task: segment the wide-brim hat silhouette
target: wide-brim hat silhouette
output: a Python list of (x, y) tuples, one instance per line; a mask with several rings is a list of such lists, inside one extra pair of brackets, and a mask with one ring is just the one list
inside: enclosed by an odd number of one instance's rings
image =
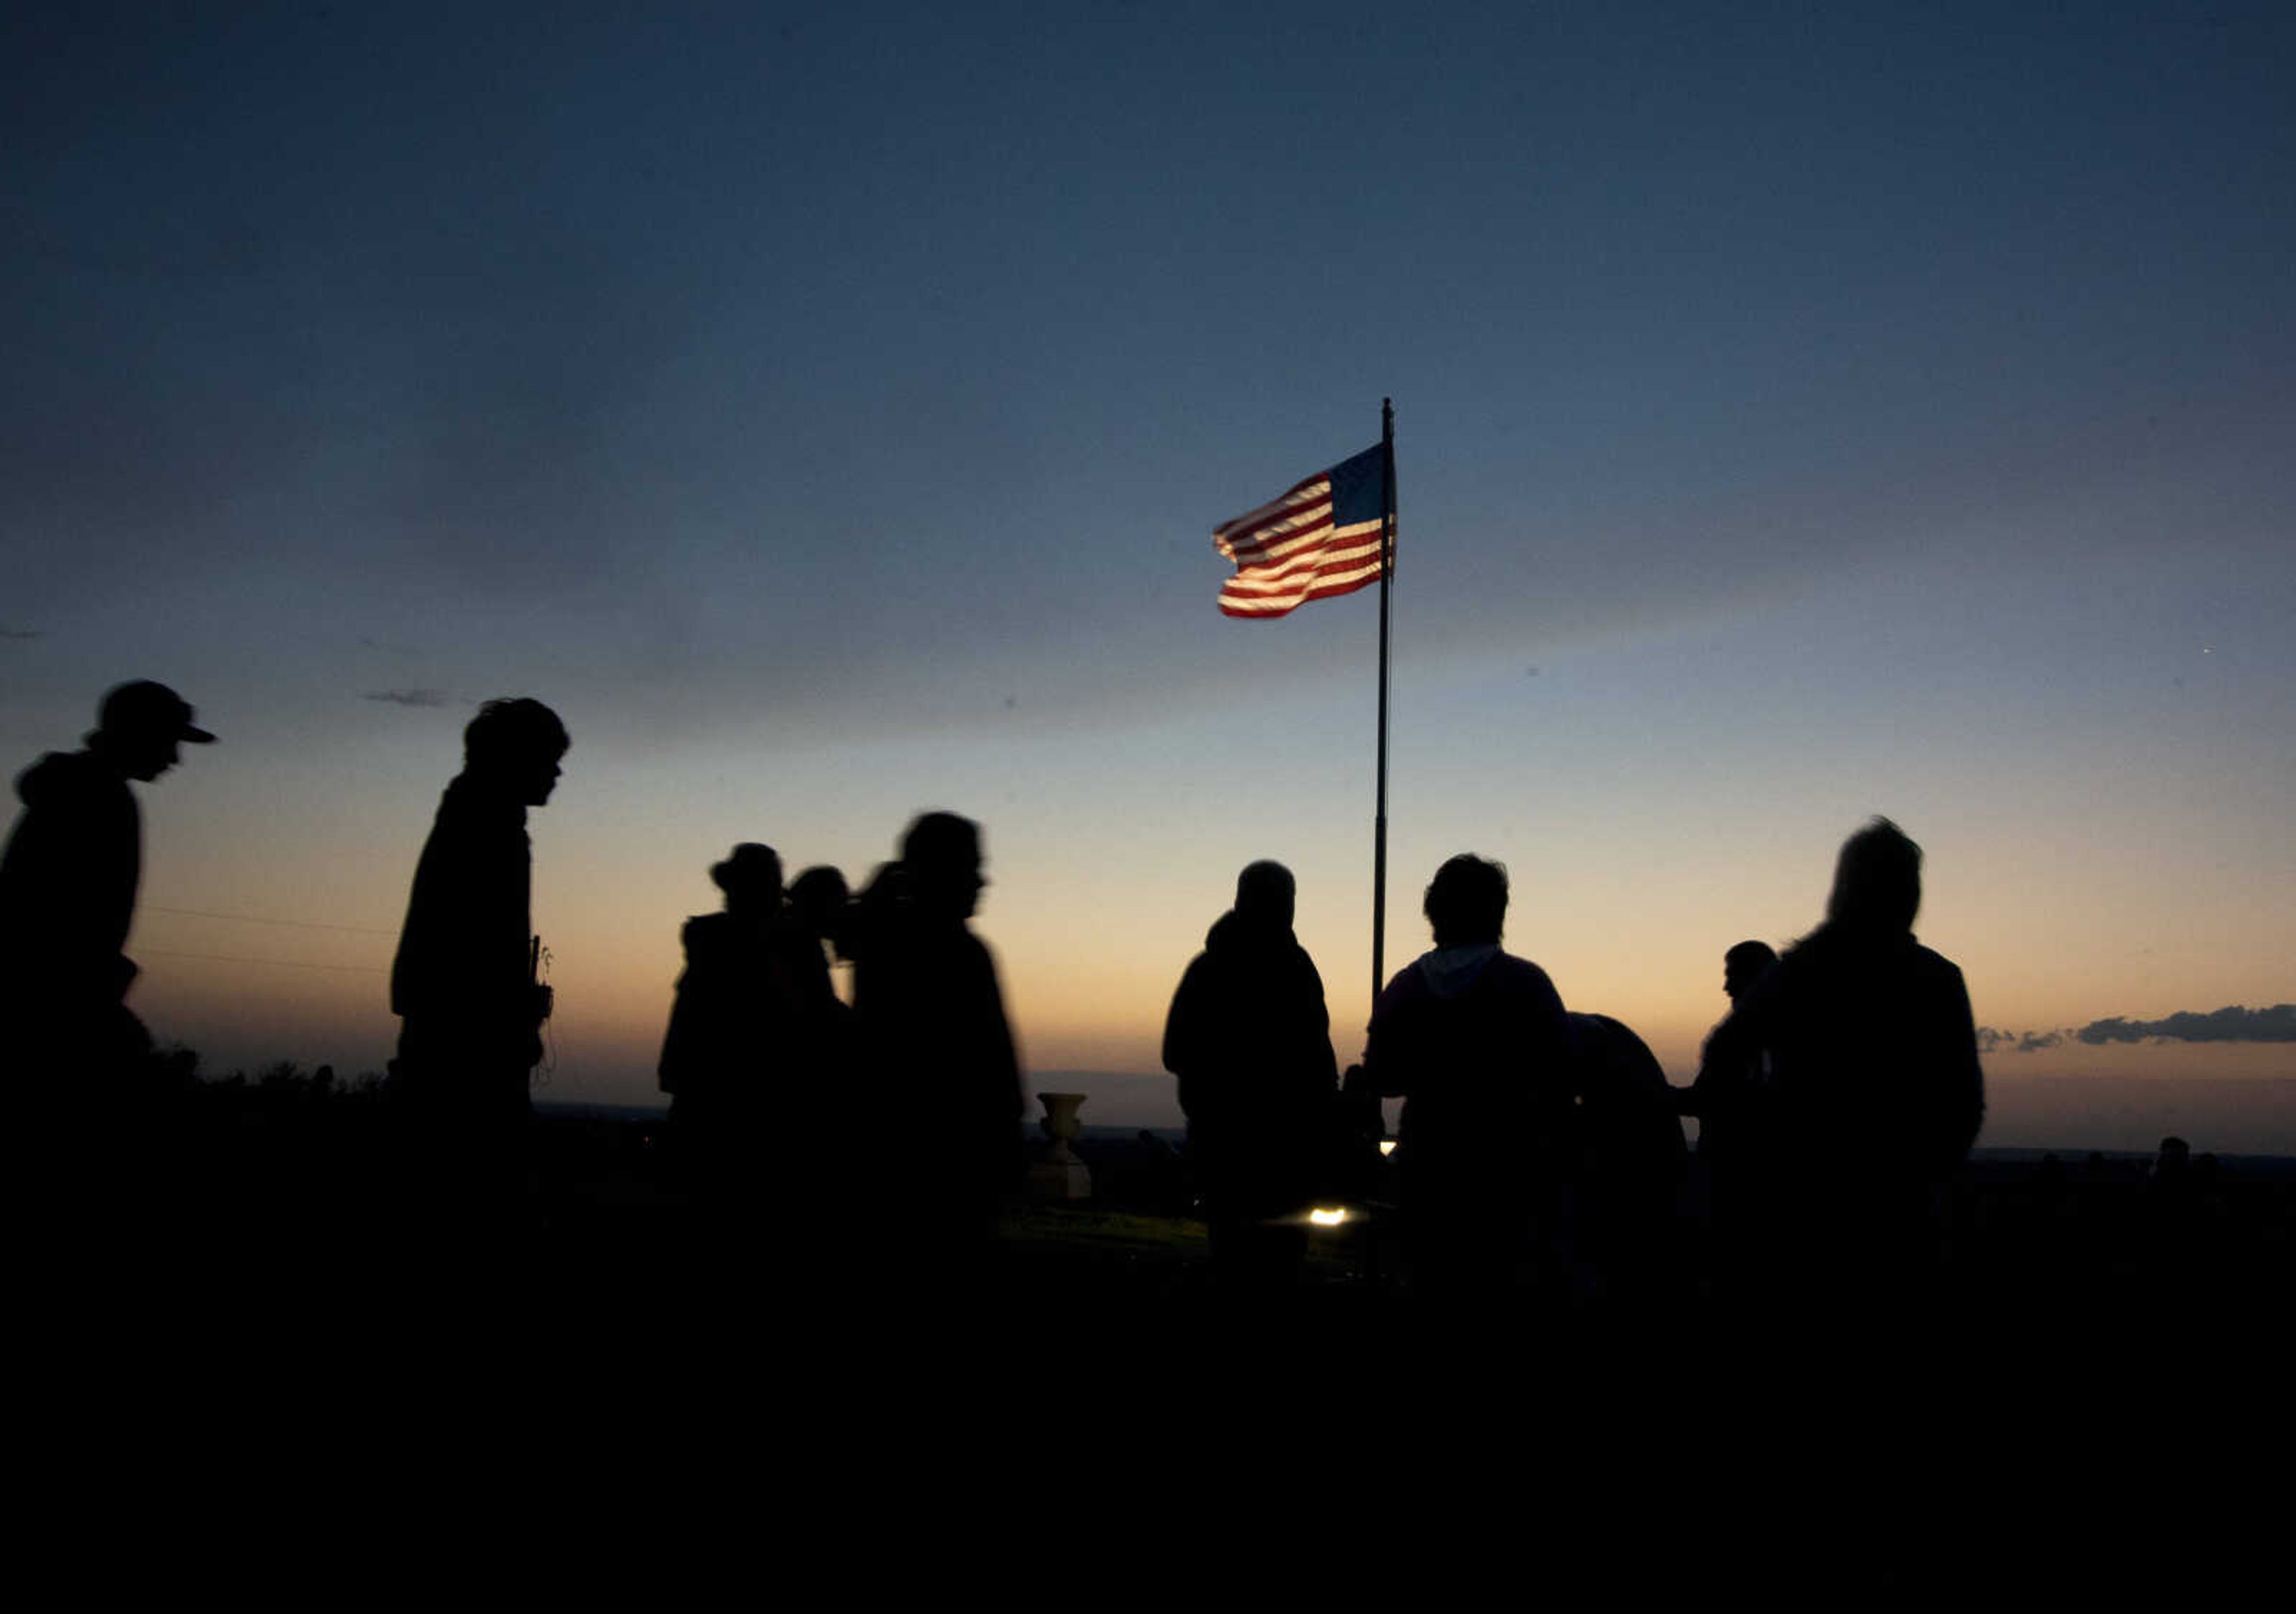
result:
[(169, 739), (193, 743), (213, 743), (217, 736), (193, 724), (193, 709), (171, 688), (153, 681), (141, 680), (121, 684), (105, 694), (99, 709), (99, 729), (113, 734)]
[(778, 888), (782, 872), (779, 857), (774, 849), (760, 843), (739, 843), (733, 849), (728, 857), (713, 866), (709, 875), (721, 890), (729, 891), (770, 881)]

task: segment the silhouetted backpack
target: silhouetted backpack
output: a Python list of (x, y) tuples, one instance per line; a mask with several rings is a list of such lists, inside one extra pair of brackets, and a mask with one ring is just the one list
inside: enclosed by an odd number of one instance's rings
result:
[(1572, 1153), (1584, 1184), (1600, 1193), (1636, 1197), (1669, 1194), (1688, 1151), (1673, 1096), (1662, 1069), (1640, 1037), (1622, 1023), (1603, 1015), (1572, 1013), (1569, 1018), (1573, 1048)]

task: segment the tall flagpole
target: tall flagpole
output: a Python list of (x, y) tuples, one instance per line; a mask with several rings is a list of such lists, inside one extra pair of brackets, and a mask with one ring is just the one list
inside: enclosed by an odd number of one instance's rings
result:
[(1386, 881), (1388, 745), (1391, 587), (1396, 550), (1397, 504), (1392, 398), (1382, 398), (1382, 447), (1383, 500), (1380, 620), (1377, 773), (1374, 845), (1374, 882), (1372, 954), (1374, 1003), (1385, 984), (1383, 956)]

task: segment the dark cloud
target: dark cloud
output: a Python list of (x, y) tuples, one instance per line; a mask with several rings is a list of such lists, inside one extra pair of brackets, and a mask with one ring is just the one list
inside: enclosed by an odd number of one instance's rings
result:
[(2077, 1035), (2081, 1043), (2095, 1045), (2157, 1038), (2186, 1042), (2229, 1042), (2296, 1043), (2296, 1004), (2279, 1004), (2267, 1008), (2225, 1007), (2212, 1012), (2179, 1012), (2159, 1020), (2132, 1020), (2118, 1017), (2097, 1020), (2080, 1028)]
[(360, 699), (412, 708), (439, 708), (448, 704), (448, 698), (444, 692), (427, 689), (394, 689), (365, 692)]
[(2031, 1053), (2058, 1046), (2073, 1035), (2070, 1028), (2017, 1032), (1980, 1026), (1975, 1033), (1980, 1053)]
[(2017, 1031), (1983, 1026), (1977, 1028), (1976, 1037), (1980, 1053), (2018, 1053), (2042, 1051), (2074, 1042), (2095, 1045), (2158, 1039), (2188, 1042), (2296, 1042), (2296, 1004), (2284, 1004), (2267, 1008), (2226, 1007), (2210, 1013), (2181, 1012), (2156, 1020), (2133, 1020), (2119, 1017), (2100, 1019), (2080, 1028)]
[(38, 639), (45, 636), (43, 630), (33, 630), (17, 629), (0, 625), (0, 640), (20, 641)]

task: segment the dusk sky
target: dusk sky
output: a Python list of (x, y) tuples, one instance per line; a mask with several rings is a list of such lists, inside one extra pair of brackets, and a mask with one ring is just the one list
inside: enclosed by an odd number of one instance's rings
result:
[(1472, 848), (1513, 872), (1509, 946), (1545, 964), (1569, 1005), (1622, 1018), (1686, 1081), (1735, 940), (1790, 941), (1816, 922), (1841, 838), (1882, 811), (1928, 850), (1922, 938), (1963, 965), (1980, 1023), (2046, 1046), (1988, 1053), (1998, 1143), (2109, 1141), (2081, 1100), (2144, 1079), (2235, 1095), (2200, 1147), (2296, 1150), (2291, 1082), (2291, 1014), (2217, 1022), (2244, 1036), (2095, 1043), (2052, 1032), (2296, 1000), (2296, 12), (2275, 4), (2018, 5), (1965, 5), (122, 6), (10, 6), (0, 34), (0, 764), (77, 745), (105, 687), (134, 676), (175, 684), (222, 741), (148, 789), (136, 1011), (219, 1069), (279, 1059), (379, 1069), (395, 1036), (385, 974), (414, 863), (477, 700), (514, 692), (549, 700), (575, 737), (557, 799), (534, 815), (536, 914), (560, 995), (551, 1097), (645, 1101), (687, 915), (717, 905), (707, 868), (742, 839), (865, 879), (917, 809), (948, 807), (984, 823), (992, 883), (980, 911), (1029, 1070), (1152, 1073), (1168, 993), (1250, 858), (1289, 863), (1345, 1062), (1368, 1014), (1377, 592), (1253, 623), (1220, 617), (1212, 528), (1377, 439), (1382, 397), (1395, 398), (1401, 505), (1395, 625), (1389, 969), (1427, 945), (1418, 896), (1443, 856)]

